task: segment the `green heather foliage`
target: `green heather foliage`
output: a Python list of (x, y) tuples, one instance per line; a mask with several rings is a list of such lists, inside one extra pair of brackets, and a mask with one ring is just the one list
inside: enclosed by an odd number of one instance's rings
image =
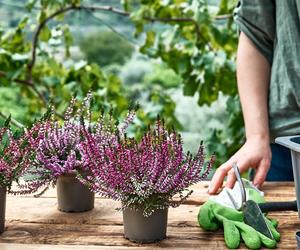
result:
[[(110, 1), (114, 8), (106, 8), (110, 2), (79, 0), (29, 0), (26, 6), (27, 14), (19, 20), (18, 24), (12, 29), (0, 28), (0, 97), (4, 96), (3, 87), (13, 89), (14, 96), (21, 108), (17, 116), (20, 122), (29, 124), (43, 113), (51, 101), (59, 117), (73, 95), (83, 98), (90, 89), (95, 99), (95, 109), (102, 107), (113, 108), (117, 117), (125, 112), (134, 96), (131, 90), (122, 83), (118, 76), (112, 73), (105, 73), (92, 59), (101, 65), (109, 62), (96, 61), (96, 58), (114, 60), (122, 58), (130, 56), (132, 49), (124, 49), (121, 39), (115, 52), (107, 48), (102, 52), (94, 52), (93, 58), (87, 54), (88, 62), (71, 59), (70, 48), (75, 45), (73, 36), (78, 27), (74, 27), (76, 13), (84, 13), (84, 20), (88, 16), (107, 20), (114, 19), (118, 16), (125, 18), (134, 25), (137, 46), (140, 52), (149, 57), (161, 60), (175, 75), (179, 79), (185, 95), (193, 96), (198, 93), (198, 105), (209, 105), (217, 100), (220, 93), (229, 97), (227, 101), (227, 112), (231, 115), (223, 130), (214, 130), (211, 134), (209, 149), (216, 152), (218, 161), (222, 161), (238, 148), (243, 139), (242, 122), (235, 79), (235, 55), (237, 40), (237, 32), (233, 25), (232, 12), (237, 0), (208, 1), (204, 0), (123, 0), (118, 3)], [(159, 88), (153, 87), (146, 97), (150, 104), (142, 104), (148, 108), (138, 112), (136, 122), (143, 128), (156, 118), (157, 113), (162, 112), (161, 116), (165, 117), (167, 125), (174, 125), (178, 128), (182, 127), (174, 115), (176, 105), (164, 89), (170, 84), (175, 86), (173, 76), (168, 84), (164, 73), (158, 76), (145, 79), (146, 85), (153, 82), (167, 84)], [(87, 42), (85, 46), (80, 46), (84, 50), (97, 45), (113, 45), (113, 35), (99, 38), (99, 42)], [(7, 116), (14, 104), (0, 102), (0, 111)], [(81, 36), (88, 37), (88, 25), (81, 28)]]

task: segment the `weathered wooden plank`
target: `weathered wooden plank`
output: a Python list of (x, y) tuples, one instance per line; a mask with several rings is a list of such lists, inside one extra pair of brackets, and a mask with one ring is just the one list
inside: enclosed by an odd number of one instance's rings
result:
[[(123, 229), (122, 214), (114, 209), (120, 205), (119, 203), (108, 199), (97, 198), (94, 210), (85, 213), (71, 214), (63, 213), (57, 210), (57, 202), (55, 196), (54, 190), (50, 190), (44, 198), (20, 197), (9, 196), (7, 200), (7, 231), (0, 236), (0, 249), (10, 250), (21, 249), (25, 250), (38, 249), (69, 249), (69, 245), (74, 246), (89, 250), (91, 246), (99, 246), (101, 250), (106, 248), (119, 249), (141, 247), (144, 249), (162, 248), (191, 249), (226, 249), (224, 243), (222, 231), (214, 232), (205, 232), (198, 226), (197, 219), (197, 215), (200, 205), (207, 200), (208, 196), (206, 192), (207, 188), (207, 183), (202, 183), (194, 186), (195, 191), (185, 204), (177, 208), (169, 208), (169, 214), (167, 239), (157, 244), (144, 245), (140, 245), (130, 242), (123, 237)], [(270, 217), (275, 218), (279, 220), (279, 230), (282, 236), (281, 242), (278, 246), (279, 249), (296, 249), (295, 232), (300, 229), (300, 221), (296, 212), (276, 212), (270, 213)], [(267, 200), (291, 200), (295, 199), (293, 183), (268, 183), (263, 187)], [(240, 249), (244, 249), (243, 244)]]
[[(140, 246), (123, 238), (123, 226), (119, 225), (83, 225), (71, 224), (67, 225), (61, 224), (51, 224), (23, 223), (17, 222), (9, 224), (8, 229), (0, 238), (0, 242), (11, 243), (42, 244), (52, 244), (56, 245), (60, 244), (65, 245), (89, 245), (112, 246), (125, 246), (129, 247)], [(159, 243), (147, 245), (153, 247), (174, 247), (190, 249), (205, 246), (210, 249), (214, 248), (219, 249), (225, 249), (222, 230), (215, 232), (204, 232), (200, 227), (184, 226), (168, 226), (167, 239)], [(282, 235), (282, 239), (278, 247), (280, 249), (296, 249), (296, 242), (294, 236), (294, 228), (300, 226), (300, 223), (293, 223), (290, 219), (289, 222), (280, 225), (280, 231)]]
[(198, 227), (168, 227), (167, 237), (168, 238), (158, 243), (143, 245), (134, 243), (127, 240), (123, 237), (123, 227), (118, 225), (114, 226), (97, 226), (97, 227), (89, 225), (70, 225), (67, 227), (64, 225), (53, 225), (55, 224), (40, 225), (32, 223), (23, 224), (19, 223), (17, 224), (11, 224), (10, 229), (3, 234), (0, 239), (0, 242), (11, 243), (40, 244), (51, 244), (56, 245), (60, 244), (65, 245), (82, 245), (117, 246), (126, 246), (129, 248), (140, 246), (145, 246), (151, 248), (181, 248), (190, 249), (204, 247), (211, 249), (225, 249), (222, 232), (209, 233), (201, 231)]
[(7, 198), (6, 221), (16, 221), (34, 223), (73, 224), (122, 224), (122, 214), (114, 209), (119, 208), (119, 203), (112, 200), (104, 199), (97, 199), (95, 203), (95, 208), (90, 211), (82, 213), (66, 213), (58, 211), (57, 206), (57, 200), (54, 198), (31, 198), (31, 199), (19, 197), (17, 198), (9, 197)]
[[(18, 198), (8, 197), (7, 202), (7, 209), (6, 218), (7, 222), (39, 223), (44, 224), (44, 223), (53, 224), (76, 224), (107, 225), (122, 225), (123, 221), (121, 212), (114, 210), (121, 205), (113, 200), (103, 199), (97, 199), (93, 210), (82, 213), (66, 213), (58, 211), (56, 199), (52, 198), (35, 199), (35, 198), (30, 199), (19, 197)], [(176, 225), (197, 226), (197, 216), (200, 206), (198, 205), (182, 205), (177, 208), (169, 208), (169, 225)]]
[[(8, 209), (7, 232), (0, 236), (0, 242), (12, 242), (38, 244), (89, 244), (96, 245), (109, 244), (113, 245), (116, 244), (120, 246), (128, 244), (123, 238), (122, 214), (112, 209), (116, 204), (108, 204), (109, 200), (104, 200), (108, 203), (102, 205), (102, 207), (107, 209), (101, 211), (101, 204), (99, 204), (99, 209), (89, 212), (77, 214), (71, 214), (59, 212), (55, 207), (51, 207), (51, 203), (55, 204), (54, 199), (33, 199), (37, 204), (41, 201), (43, 203), (48, 200), (43, 206), (36, 206), (36, 204), (31, 204), (32, 207), (24, 210), (28, 204), (26, 200), (20, 202), (24, 204), (24, 207), (20, 206), (20, 210)], [(192, 205), (183, 205), (176, 209), (171, 208), (169, 212), (168, 229), (168, 241), (171, 241), (166, 245), (174, 244), (179, 247), (185, 244), (192, 248), (204, 243), (211, 247), (220, 247), (223, 240), (222, 232), (215, 233), (205, 232), (198, 227), (196, 217), (199, 207)], [(269, 214), (280, 221), (279, 230), (282, 235), (282, 246), (286, 245), (291, 247), (295, 245), (294, 234), (297, 228), (300, 229), (300, 222), (297, 213), (293, 212), (274, 212)], [(13, 204), (18, 208), (17, 204)]]
[[(35, 245), (29, 244), (25, 244), (5, 243), (0, 243), (0, 249), (3, 250), (21, 250), (19, 249), (26, 250), (74, 250), (74, 248), (76, 248), (80, 250), (97, 250), (106, 249), (109, 247), (105, 246), (89, 246), (81, 245), (80, 247), (72, 245), (57, 245), (37, 244), (33, 244)], [(150, 250), (154, 248), (152, 247), (142, 246), (139, 246), (135, 247), (131, 247), (131, 249), (138, 249), (142, 248), (144, 250)], [(118, 247), (110, 246), (109, 249), (120, 250), (128, 249), (128, 247)]]
[[(107, 199), (97, 199), (93, 210), (82, 213), (66, 213), (58, 211), (56, 199), (52, 198), (34, 199), (36, 198), (30, 199), (19, 197), (17, 199), (10, 196), (7, 200), (7, 213), (6, 218), (7, 222), (37, 223), (46, 224), (79, 224), (102, 225), (122, 225), (122, 213), (114, 209), (120, 206), (119, 202)], [(197, 226), (197, 216), (200, 206), (196, 205), (184, 204), (177, 208), (170, 208), (169, 211), (169, 220), (168, 218), (169, 225), (175, 226), (179, 226), (183, 225), (188, 226)], [(297, 213), (283, 212), (271, 213), (269, 214), (276, 218), (287, 220), (286, 216), (294, 215), (293, 220), (297, 218)]]
[[(57, 245), (37, 244), (33, 244), (35, 245), (29, 244), (24, 244), (4, 243), (0, 243), (0, 249), (3, 250), (21, 250), (19, 249), (26, 250), (74, 250), (74, 248), (81, 250), (98, 250), (105, 249), (107, 250), (108, 248), (107, 246), (92, 246), (80, 245), (80, 247), (72, 245)], [(144, 245), (139, 245), (137, 246), (131, 246), (130, 249), (137, 249), (150, 250), (159, 248), (160, 247), (156, 247)], [(123, 247), (119, 246), (118, 247), (114, 246), (109, 246), (109, 250), (110, 249), (117, 250), (121, 250), (128, 249), (128, 247), (124, 246)], [(207, 249), (204, 245), (204, 247), (200, 247), (189, 249), (191, 250), (198, 249), (196, 250)], [(178, 250), (186, 250), (186, 248), (176, 248)], [(166, 247), (163, 249), (174, 249), (174, 248), (170, 248)]]

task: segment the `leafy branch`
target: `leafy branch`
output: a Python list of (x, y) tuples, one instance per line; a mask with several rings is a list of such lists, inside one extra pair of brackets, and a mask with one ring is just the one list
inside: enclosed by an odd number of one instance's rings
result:
[[(40, 98), (45, 106), (47, 105), (47, 101), (43, 95), (43, 94), (39, 92), (34, 83), (30, 80), (26, 80), (15, 78), (10, 79), (14, 82), (27, 86)], [(0, 72), (0, 77), (7, 77), (7, 74), (5, 72), (1, 71)]]
[(25, 126), (16, 120), (12, 118), (7, 116), (0, 111), (0, 117), (1, 117), (6, 121), (8, 118), (10, 122), (10, 123), (21, 129), (22, 128), (26, 127)]
[[(36, 61), (36, 54), (38, 43), (39, 36), (42, 30), (48, 22), (57, 16), (70, 11), (75, 10), (80, 10), (93, 11), (91, 12), (98, 11), (106, 11), (114, 13), (119, 15), (126, 16), (130, 16), (132, 13), (110, 6), (91, 6), (75, 5), (71, 5), (56, 11), (45, 18), (43, 20), (38, 26), (33, 37), (32, 44), (32, 51), (31, 60), (28, 64), (27, 69), (27, 82), (31, 82), (32, 78), (32, 71)], [(198, 39), (202, 38), (200, 29), (199, 25), (195, 19), (191, 18), (185, 18), (181, 17), (167, 18), (145, 17), (142, 19), (152, 22), (162, 22), (166, 23), (175, 22), (189, 22), (195, 25), (196, 29), (197, 37)]]

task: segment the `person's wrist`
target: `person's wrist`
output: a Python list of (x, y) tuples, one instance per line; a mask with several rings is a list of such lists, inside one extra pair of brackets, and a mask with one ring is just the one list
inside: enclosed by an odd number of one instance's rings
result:
[(269, 145), (270, 143), (270, 138), (269, 133), (252, 133), (247, 135), (246, 136), (246, 142), (250, 142), (255, 141), (255, 142), (259, 141), (260, 144), (265, 144)]

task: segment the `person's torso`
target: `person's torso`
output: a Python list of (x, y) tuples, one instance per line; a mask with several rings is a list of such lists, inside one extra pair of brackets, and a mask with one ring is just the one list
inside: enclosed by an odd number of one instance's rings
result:
[(275, 5), (276, 13), (275, 17), (276, 21), (276, 32), (274, 44), (274, 51), (271, 76), (269, 100), (270, 122), (270, 128), (274, 137), (280, 135), (278, 136), (300, 133), (300, 0), (275, 0)]

